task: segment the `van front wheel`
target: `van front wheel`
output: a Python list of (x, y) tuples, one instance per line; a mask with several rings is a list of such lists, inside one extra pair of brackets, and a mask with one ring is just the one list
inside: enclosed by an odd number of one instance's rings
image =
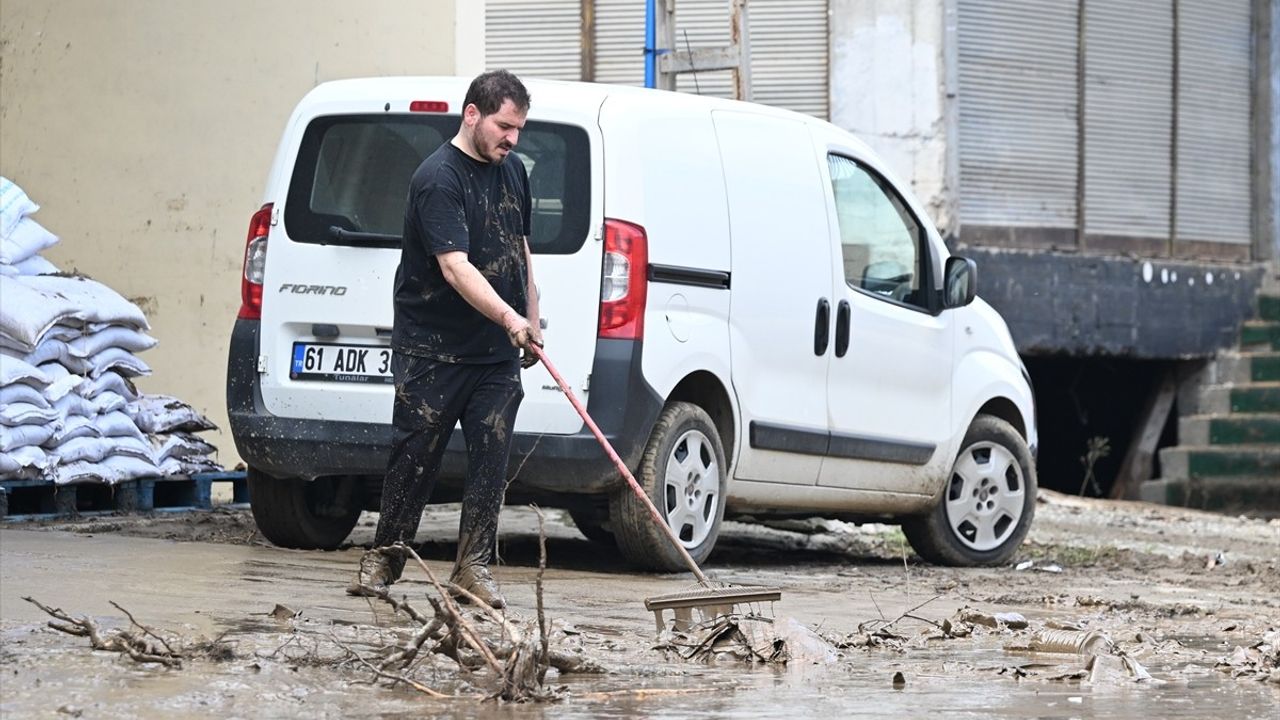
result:
[(931, 563), (956, 566), (997, 565), (1010, 560), (1028, 532), (1035, 510), (1037, 484), (1034, 463), (1026, 443), (1014, 427), (1004, 420), (988, 415), (979, 415), (968, 430), (937, 505), (926, 515), (904, 521), (903, 532), (917, 554)]
[[(710, 416), (698, 406), (685, 402), (671, 402), (663, 409), (653, 429), (636, 476), (638, 482), (694, 560), (700, 563), (710, 554), (716, 542), (723, 518), (727, 480), (727, 465), (720, 437)], [(611, 514), (614, 536), (624, 557), (634, 564), (659, 571), (678, 571), (687, 569), (682, 557), (630, 487), (620, 489), (611, 497)]]
[(250, 467), (246, 474), (252, 512), (259, 530), (266, 539), (278, 546), (297, 549), (335, 550), (347, 537), (356, 524), (362, 509), (361, 490), (357, 478), (344, 476), (319, 478), (309, 481), (298, 478), (276, 478)]

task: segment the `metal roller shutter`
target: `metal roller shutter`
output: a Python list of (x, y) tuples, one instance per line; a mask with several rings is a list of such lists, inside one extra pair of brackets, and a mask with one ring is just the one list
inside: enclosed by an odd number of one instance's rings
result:
[(485, 7), (486, 66), (491, 69), (505, 68), (520, 76), (574, 81), (581, 80), (581, 0), (487, 0)]
[(963, 222), (976, 225), (1075, 228), (1077, 220), (1078, 144), (1078, 5), (1060, 0), (958, 0), (958, 40), (960, 103), (960, 215)]
[(1089, 234), (1169, 239), (1172, 195), (1173, 58), (1173, 0), (1088, 0), (1085, 5), (1084, 207), (1084, 231)]
[(1252, 154), (1251, 111), (1252, 33), (1250, 0), (1179, 0), (1177, 21), (1178, 61), (1176, 232), (1177, 240), (1248, 244), (1251, 238), (1251, 158)]
[[(751, 44), (753, 97), (754, 101), (826, 118), (828, 114), (829, 80), (828, 0), (750, 0), (748, 17)], [(596, 82), (643, 86), (644, 4), (643, 0), (595, 0), (596, 38)], [(680, 49), (685, 49), (686, 34), (691, 48), (726, 46), (730, 40), (728, 0), (676, 0), (676, 40)], [(696, 83), (691, 74), (679, 77), (677, 83), (680, 91), (719, 97), (732, 97), (732, 72), (697, 73)]]

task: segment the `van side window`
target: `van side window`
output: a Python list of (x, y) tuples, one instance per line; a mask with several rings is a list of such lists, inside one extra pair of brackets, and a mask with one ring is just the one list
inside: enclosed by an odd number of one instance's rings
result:
[(919, 224), (884, 180), (853, 160), (832, 153), (828, 159), (840, 234), (845, 279), (851, 287), (898, 302), (923, 307), (927, 304), (926, 293), (922, 291), (921, 250), (924, 235)]
[[(458, 115), (378, 115), (325, 116), (312, 120), (305, 131), (292, 174), (284, 214), (285, 226), (292, 241), (325, 244), (397, 246), (402, 234), (409, 182), (420, 163), (458, 131)], [(588, 136), (581, 128), (558, 123), (529, 121), (522, 132), (516, 149), (529, 173), (532, 200), (530, 250), (536, 254), (571, 254), (582, 247), (589, 233), (591, 160)], [(386, 239), (372, 242), (358, 237), (336, 237), (330, 228)]]

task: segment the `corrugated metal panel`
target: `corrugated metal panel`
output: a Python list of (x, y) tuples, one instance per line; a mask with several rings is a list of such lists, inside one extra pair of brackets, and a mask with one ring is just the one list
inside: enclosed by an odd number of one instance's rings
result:
[(486, 0), (485, 11), (486, 68), (505, 68), (520, 76), (575, 81), (581, 79), (581, 0)]
[(749, 4), (749, 27), (751, 36), (753, 101), (804, 113), (823, 119), (829, 118), (829, 17), (827, 0), (752, 0)]
[(1252, 144), (1251, 117), (1252, 32), (1250, 0), (1178, 1), (1178, 78), (1176, 239), (1183, 240), (1249, 244), (1252, 224), (1251, 169)]
[(1085, 5), (1084, 228), (1086, 233), (1168, 239), (1171, 225), (1173, 76), (1173, 0), (1087, 0)]
[(1060, 0), (958, 0), (958, 41), (960, 100), (960, 214), (963, 222), (980, 225), (1068, 228), (1076, 226), (1078, 166), (1078, 5)]
[[(825, 118), (828, 113), (828, 0), (751, 0), (748, 13), (752, 60), (753, 100)], [(643, 85), (644, 4), (642, 0), (596, 0), (596, 81), (616, 84)], [(730, 41), (730, 5), (728, 0), (676, 0), (676, 42), (679, 50), (727, 46)], [(732, 72), (718, 71), (679, 76), (677, 86), (680, 91), (718, 97), (733, 97)]]

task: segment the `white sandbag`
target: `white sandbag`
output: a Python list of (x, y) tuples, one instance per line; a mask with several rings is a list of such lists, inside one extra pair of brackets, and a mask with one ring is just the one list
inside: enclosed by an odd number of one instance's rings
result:
[(0, 452), (9, 452), (22, 447), (44, 445), (53, 435), (58, 428), (54, 423), (42, 425), (28, 425), (10, 426), (0, 425)]
[(60, 412), (57, 408), (45, 407), (26, 402), (17, 402), (0, 405), (0, 425), (12, 426), (27, 425), (44, 425), (57, 420), (60, 416)]
[(154, 470), (155, 462), (154, 451), (150, 441), (133, 437), (107, 438), (112, 442), (112, 446), (106, 457), (117, 456), (125, 456), (145, 460)]
[(223, 467), (217, 462), (207, 458), (195, 457), (187, 458), (169, 457), (158, 464), (158, 471), (165, 476), (172, 476), (179, 475), (188, 476), (208, 472), (215, 472), (222, 471)]
[(99, 467), (107, 468), (111, 474), (110, 482), (117, 483), (144, 477), (156, 477), (162, 473), (151, 460), (126, 455), (116, 454), (106, 457), (99, 463)]
[[(80, 336), (88, 331), (85, 325), (79, 321), (72, 321), (71, 325), (56, 324), (43, 334), (41, 341), (47, 339), (70, 340)], [(18, 356), (23, 356), (34, 351), (36, 347), (11, 336), (0, 327), (0, 348), (15, 351)]]
[(72, 356), (70, 347), (66, 341), (52, 338), (45, 338), (34, 351), (25, 355), (23, 359), (28, 363), (36, 366), (40, 366), (48, 363), (54, 363), (64, 366), (71, 374), (86, 375), (91, 366), (85, 358)]
[(23, 261), (10, 266), (16, 270), (18, 275), (28, 276), (59, 273), (61, 271), (55, 265), (40, 255), (35, 255)]
[(85, 397), (85, 401), (91, 404), (95, 411), (93, 415), (107, 414), (118, 410), (122, 410), (127, 407), (129, 400), (117, 393), (112, 391), (105, 391), (90, 399)]
[(74, 393), (69, 393), (52, 404), (57, 417), (64, 418), (79, 416), (94, 418), (99, 414), (94, 402)]
[(81, 462), (96, 463), (110, 454), (118, 444), (119, 438), (103, 438), (91, 436), (73, 438), (47, 450), (48, 454), (55, 459), (58, 464), (67, 464)]
[(108, 325), (102, 329), (89, 332), (68, 342), (68, 351), (71, 356), (82, 358), (89, 358), (109, 348), (118, 348), (134, 353), (149, 350), (157, 345), (157, 340), (134, 328), (118, 325)]
[(145, 435), (125, 411), (117, 411), (101, 415), (92, 422), (102, 437), (134, 437), (145, 440)]
[(180, 432), (166, 435), (152, 435), (148, 437), (152, 447), (152, 452), (154, 460), (159, 463), (169, 458), (190, 458), (210, 455), (218, 451), (215, 446), (194, 435), (187, 433)]
[(41, 448), (33, 446), (25, 446), (6, 453), (0, 453), (0, 478), (16, 478), (20, 472), (25, 475), (37, 475), (56, 464), (57, 459), (46, 454)]
[(135, 304), (127, 300), (110, 288), (88, 278), (57, 275), (43, 275), (30, 277), (0, 276), (0, 295), (6, 299), (0, 306), (0, 328), (4, 333), (34, 349), (54, 327), (60, 324), (111, 323), (130, 326), (140, 329), (150, 329), (145, 316)]
[(51, 382), (51, 378), (44, 372), (27, 363), (20, 358), (12, 356), (6, 351), (0, 350), (0, 386), (5, 386), (17, 383), (21, 383), (43, 388)]
[(140, 396), (135, 386), (129, 380), (114, 372), (105, 372), (98, 377), (86, 379), (84, 383), (78, 386), (77, 392), (87, 398), (92, 399), (104, 392), (113, 392), (123, 397), (128, 401), (136, 400)]
[(11, 232), (0, 240), (0, 263), (16, 265), (30, 259), (58, 242), (58, 237), (51, 233), (32, 218), (27, 217), (20, 220)]
[(41, 444), (47, 449), (58, 447), (72, 440), (87, 437), (97, 438), (102, 437), (102, 433), (95, 423), (96, 418), (80, 416), (72, 416), (64, 419), (62, 426), (55, 431), (48, 440)]
[(0, 263), (0, 276), (17, 276), (22, 274), (17, 266), (8, 264)]
[(0, 238), (7, 238), (13, 230), (23, 218), (36, 212), (39, 208), (16, 183), (6, 177), (0, 177)]
[(149, 434), (159, 434), (180, 431), (193, 432), (218, 429), (215, 425), (188, 404), (174, 397), (163, 395), (145, 395), (131, 402), (127, 411), (141, 430)]
[(88, 374), (91, 378), (99, 377), (105, 373), (111, 371), (126, 377), (134, 377), (150, 375), (153, 371), (146, 363), (131, 352), (122, 348), (110, 347), (83, 361), (89, 363)]
[(0, 407), (16, 403), (27, 403), (41, 407), (47, 408), (51, 406), (40, 390), (33, 386), (22, 383), (0, 386)]
[(76, 483), (112, 483), (115, 476), (114, 470), (98, 463), (82, 462), (74, 462), (67, 464), (61, 464), (49, 470), (47, 474), (56, 484), (61, 485)]
[(85, 381), (85, 377), (79, 374), (75, 374), (59, 363), (52, 362), (41, 365), (38, 369), (45, 374), (49, 380), (48, 384), (44, 387), (43, 394), (52, 404), (74, 390)]

